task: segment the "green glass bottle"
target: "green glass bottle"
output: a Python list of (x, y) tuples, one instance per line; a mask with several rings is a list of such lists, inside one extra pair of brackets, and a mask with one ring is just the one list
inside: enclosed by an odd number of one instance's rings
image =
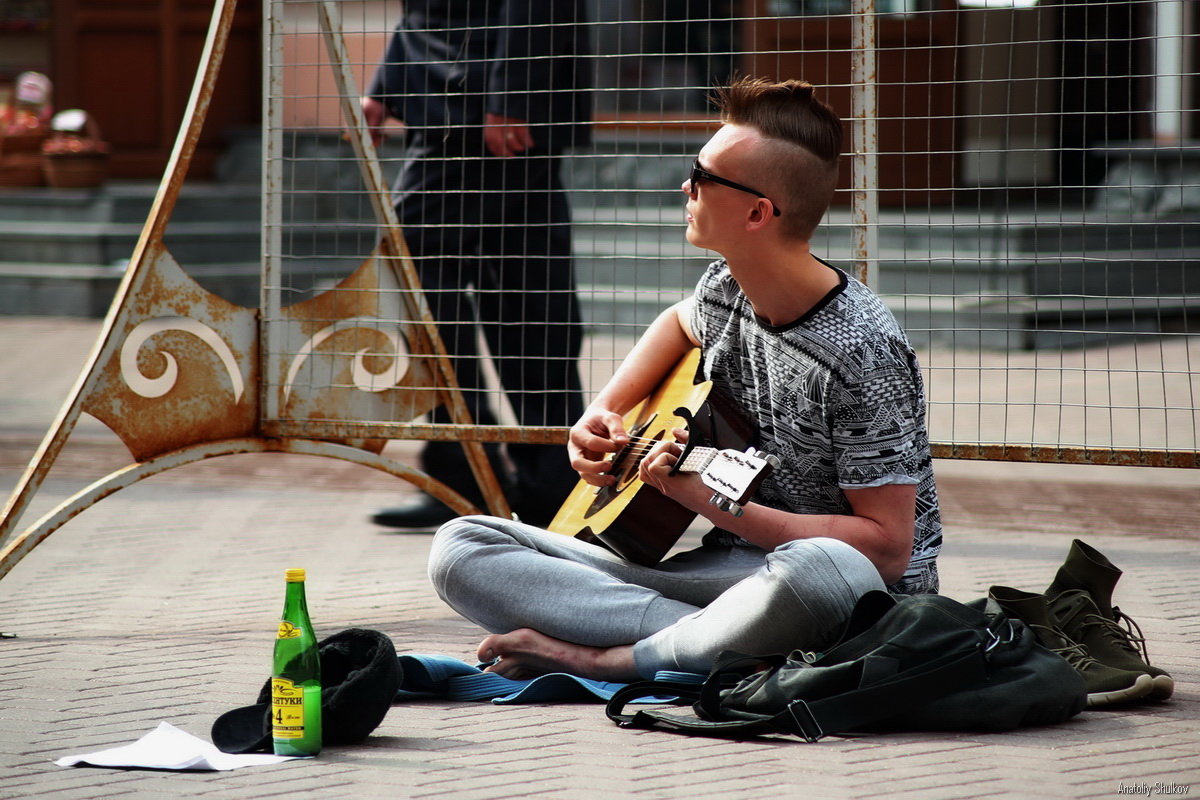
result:
[(304, 569), (286, 569), (286, 592), (284, 608), (275, 643), (272, 676), (272, 702), (271, 707), (273, 748), (276, 755), (313, 756), (320, 752), (322, 743), (320, 660), (316, 638), (306, 606)]

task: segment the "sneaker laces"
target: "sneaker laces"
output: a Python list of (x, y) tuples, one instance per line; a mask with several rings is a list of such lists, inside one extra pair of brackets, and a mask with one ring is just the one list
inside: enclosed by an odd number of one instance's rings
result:
[[(1150, 664), (1145, 637), (1139, 626), (1133, 618), (1125, 614), (1117, 606), (1112, 606), (1112, 617), (1106, 616), (1098, 610), (1084, 614), (1080, 626), (1081, 631), (1089, 627), (1098, 627), (1103, 635), (1116, 646), (1138, 655), (1146, 664)], [(1126, 626), (1121, 626), (1122, 621)]]
[[(1131, 616), (1123, 613), (1121, 609), (1114, 606), (1112, 610), (1112, 620), (1102, 614), (1089, 614), (1084, 617), (1084, 626), (1092, 625), (1096, 626), (1117, 645), (1132, 651), (1140, 655), (1143, 661), (1150, 664), (1150, 653), (1146, 649), (1146, 636), (1141, 631), (1141, 627)], [(1121, 627), (1120, 622), (1127, 626)]]
[[(1084, 646), (1071, 640), (1064, 632), (1059, 629), (1037, 624), (1028, 624), (1029, 628), (1034, 629), (1040, 642), (1048, 649), (1064, 658), (1075, 669), (1082, 672), (1099, 663), (1087, 650)], [(1057, 640), (1061, 646), (1052, 646), (1051, 642)]]

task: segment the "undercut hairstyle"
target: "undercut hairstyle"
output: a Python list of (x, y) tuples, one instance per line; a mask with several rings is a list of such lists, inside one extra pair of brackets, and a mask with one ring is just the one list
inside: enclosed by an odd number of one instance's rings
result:
[(741, 77), (715, 91), (712, 101), (720, 113), (722, 122), (752, 128), (769, 141), (782, 146), (771, 147), (758, 158), (762, 180), (773, 186), (768, 195), (781, 209), (781, 222), (787, 235), (807, 240), (819, 224), (831, 202), (837, 185), (843, 130), (841, 120), (831, 107), (815, 96), (813, 85), (801, 80), (771, 81), (764, 78)]

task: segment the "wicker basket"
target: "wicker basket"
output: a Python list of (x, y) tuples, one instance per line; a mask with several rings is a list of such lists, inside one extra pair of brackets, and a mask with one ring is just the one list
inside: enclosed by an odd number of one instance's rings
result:
[(82, 152), (78, 153), (43, 154), (43, 165), (46, 182), (49, 186), (56, 188), (89, 188), (101, 186), (108, 177), (108, 153)]

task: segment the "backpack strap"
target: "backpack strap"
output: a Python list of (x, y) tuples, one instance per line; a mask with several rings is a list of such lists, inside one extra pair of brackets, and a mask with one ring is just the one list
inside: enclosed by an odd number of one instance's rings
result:
[(700, 687), (656, 681), (644, 681), (631, 684), (620, 690), (611, 698), (606, 707), (606, 716), (620, 727), (634, 729), (647, 729), (660, 728), (672, 731), (738, 738), (777, 732), (759, 723), (741, 720), (724, 722), (701, 720), (693, 716), (686, 717), (659, 710), (639, 710), (631, 715), (621, 713), (626, 705), (644, 697), (654, 696), (675, 695), (674, 704), (681, 705), (700, 700)]
[[(640, 729), (662, 728), (666, 730), (735, 739), (778, 733), (797, 735), (811, 743), (825, 736), (861, 730), (945, 695), (971, 682), (986, 679), (986, 662), (983, 649), (979, 647), (943, 656), (917, 668), (900, 673), (871, 685), (810, 702), (796, 699), (773, 715), (736, 712), (739, 719), (710, 721), (653, 710), (641, 710), (631, 716), (622, 714), (625, 704), (637, 698), (654, 695), (675, 694), (683, 701), (700, 698), (705, 689), (657, 682), (635, 683), (617, 692), (606, 706), (606, 715), (621, 727)], [(712, 675), (705, 686), (720, 680), (720, 673)], [(705, 712), (715, 717), (712, 708)]]
[(700, 698), (701, 687), (697, 685), (683, 684), (658, 680), (634, 682), (618, 690), (608, 701), (605, 711), (608, 718), (621, 727), (642, 728), (654, 727), (654, 723), (644, 724), (633, 724), (635, 720), (643, 717), (647, 712), (639, 711), (632, 715), (620, 714), (626, 705), (647, 697), (672, 697), (671, 702), (676, 705), (685, 705)]

